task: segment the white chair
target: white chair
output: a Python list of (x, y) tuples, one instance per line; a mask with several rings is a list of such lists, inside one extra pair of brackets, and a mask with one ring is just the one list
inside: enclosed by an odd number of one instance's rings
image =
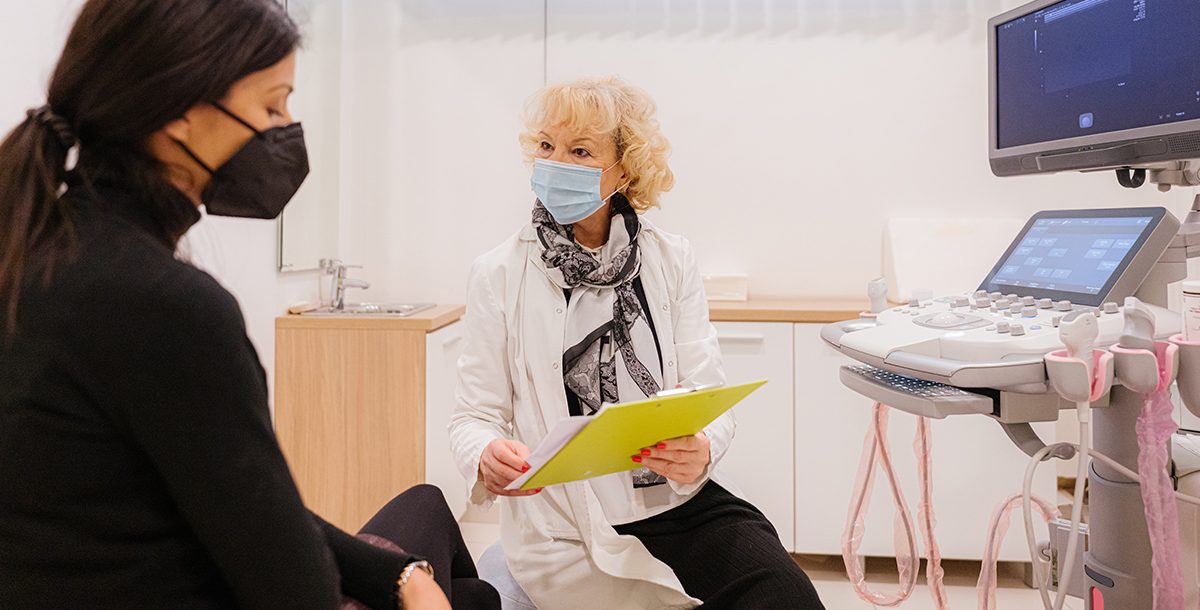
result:
[(536, 607), (513, 577), (509, 569), (501, 544), (497, 542), (487, 549), (476, 563), (480, 578), (493, 586), (498, 592), (501, 598), (501, 610), (537, 610)]

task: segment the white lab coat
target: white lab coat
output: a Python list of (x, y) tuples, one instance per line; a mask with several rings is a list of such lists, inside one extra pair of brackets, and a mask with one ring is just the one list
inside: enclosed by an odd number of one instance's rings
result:
[[(569, 414), (561, 372), (566, 306), (563, 292), (546, 276), (535, 231), (530, 226), (475, 261), (470, 274), (463, 354), (460, 359), (455, 411), (449, 427), (455, 460), (469, 482), (471, 502), (486, 506), (496, 499), (478, 478), (478, 466), (484, 447), (497, 438), (512, 438), (534, 448), (555, 423)], [(735, 422), (729, 411), (705, 429), (710, 440), (712, 461), (705, 478), (692, 485), (668, 484), (636, 491), (631, 484), (613, 485), (614, 480), (631, 481), (629, 473), (549, 487), (535, 497), (501, 497), (501, 539), (510, 570), (532, 601), (542, 610), (590, 608), (694, 608), (700, 601), (687, 595), (671, 569), (653, 557), (635, 537), (618, 535), (610, 522), (631, 522), (663, 512), (688, 500), (708, 477), (737, 493), (716, 469), (733, 437)], [(684, 238), (663, 232), (644, 220), (639, 240), (642, 258), (641, 278), (661, 345), (665, 388), (725, 382), (716, 332), (709, 320), (707, 300), (691, 246)], [(596, 492), (628, 489), (629, 513), (613, 518), (603, 512)]]

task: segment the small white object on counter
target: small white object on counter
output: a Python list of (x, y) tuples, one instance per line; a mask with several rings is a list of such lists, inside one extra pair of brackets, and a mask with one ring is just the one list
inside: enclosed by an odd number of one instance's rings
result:
[(1182, 283), (1183, 334), (1186, 341), (1200, 341), (1200, 280), (1187, 280)]
[(707, 299), (718, 301), (746, 301), (748, 297), (748, 276), (744, 274), (709, 274), (702, 277)]

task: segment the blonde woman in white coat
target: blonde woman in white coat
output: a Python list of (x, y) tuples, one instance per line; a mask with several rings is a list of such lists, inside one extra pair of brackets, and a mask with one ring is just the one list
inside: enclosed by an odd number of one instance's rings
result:
[(782, 547), (772, 526), (755, 507), (726, 490), (718, 466), (734, 435), (734, 415), (727, 413), (694, 437), (668, 439), (630, 458), (643, 466), (636, 470), (524, 493), (503, 490), (529, 466), (524, 459), (559, 418), (592, 415), (602, 404), (638, 400), (665, 388), (725, 382), (720, 351), (692, 248), (684, 238), (662, 231), (640, 218), (674, 182), (667, 161), (669, 145), (658, 129), (654, 104), (646, 93), (614, 78), (547, 87), (531, 99), (520, 143), (533, 163), (533, 218), (517, 234), (475, 261), (470, 277), (464, 351), (450, 435), (459, 466), (470, 481), (472, 502), (487, 506), (501, 495), (501, 541), (511, 575), (540, 609), (733, 607), (740, 608), (822, 608), (811, 583)]

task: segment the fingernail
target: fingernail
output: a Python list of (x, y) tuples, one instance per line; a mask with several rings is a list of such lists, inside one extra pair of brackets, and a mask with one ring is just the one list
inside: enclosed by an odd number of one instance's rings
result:
[(660, 449), (665, 449), (666, 447), (665, 443), (660, 443), (656, 446)]
[(539, 488), (535, 490), (535, 493), (541, 493), (543, 489), (544, 488)]
[(642, 461), (642, 457), (640, 456), (635, 456), (632, 458), (634, 462), (639, 463), (643, 462)]
[(529, 470), (529, 466), (528, 465), (524, 465), (522, 468), (522, 472), (525, 472)]
[(641, 455), (644, 456), (650, 456), (652, 452), (648, 449), (642, 449), (641, 451)]

